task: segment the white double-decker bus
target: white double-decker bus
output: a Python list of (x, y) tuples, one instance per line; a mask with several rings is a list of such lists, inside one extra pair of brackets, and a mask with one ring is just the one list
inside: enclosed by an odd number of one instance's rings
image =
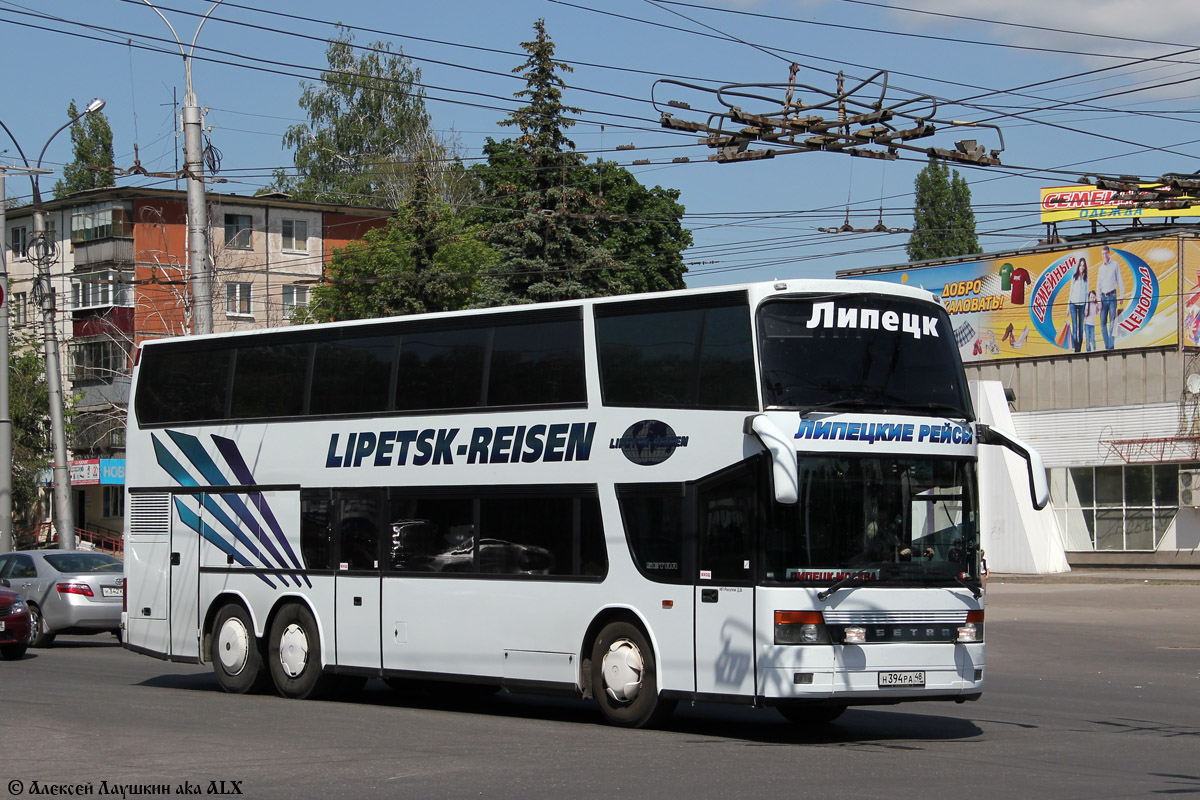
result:
[(609, 722), (637, 727), (661, 720), (680, 699), (774, 706), (793, 721), (829, 721), (850, 705), (979, 698), (985, 681), (984, 619), (978, 522), (977, 447), (1003, 443), (1027, 456), (1035, 506), (1045, 503), (1045, 476), (1038, 456), (1007, 435), (976, 423), (949, 319), (930, 294), (906, 287), (862, 281), (791, 281), (146, 342), (138, 354), (128, 426), (125, 644), (132, 650), (172, 661), (211, 663), (223, 689), (244, 693), (269, 683), (284, 697), (314, 697), (334, 682), (379, 677), (397, 686), (415, 681), (466, 694), (499, 689), (593, 697)]

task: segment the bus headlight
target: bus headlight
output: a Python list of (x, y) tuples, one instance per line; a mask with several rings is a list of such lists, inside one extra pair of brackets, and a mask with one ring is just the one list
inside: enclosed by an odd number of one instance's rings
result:
[(817, 611), (774, 611), (774, 643), (782, 645), (816, 644), (829, 643), (829, 639), (821, 612)]
[(983, 641), (983, 632), (984, 612), (982, 609), (969, 611), (966, 618), (965, 623), (957, 628), (957, 636), (955, 640), (958, 643), (977, 643)]
[(866, 629), (859, 626), (849, 626), (844, 629), (843, 644), (864, 644), (866, 641)]

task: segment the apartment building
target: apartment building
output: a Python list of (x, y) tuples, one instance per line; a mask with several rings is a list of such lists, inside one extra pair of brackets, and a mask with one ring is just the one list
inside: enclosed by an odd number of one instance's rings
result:
[[(119, 187), (86, 191), (45, 203), (46, 227), (56, 255), (50, 268), (65, 393), (74, 398), (73, 436), (69, 443), (76, 526), (90, 531), (120, 533), (124, 514), (124, 431), (134, 350), (143, 339), (190, 334), (192, 325), (186, 191)], [(288, 325), (296, 308), (307, 305), (333, 251), (387, 223), (390, 210), (334, 206), (293, 201), (283, 194), (248, 196), (209, 193), (207, 197), (210, 254), (213, 266), (213, 330), (219, 332)], [(40, 344), (44, 314), (34, 296), (35, 266), (28, 256), (34, 225), (30, 206), (8, 210), (4, 235), (9, 277), (8, 303), (13, 340)]]

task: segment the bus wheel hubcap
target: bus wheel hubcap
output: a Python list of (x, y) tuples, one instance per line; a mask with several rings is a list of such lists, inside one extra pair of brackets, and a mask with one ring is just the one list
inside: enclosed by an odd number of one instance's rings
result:
[(305, 631), (299, 625), (292, 623), (285, 628), (280, 639), (279, 656), (282, 667), (286, 675), (290, 678), (296, 678), (302, 673), (306, 665), (308, 656), (308, 640)]
[(237, 675), (243, 670), (247, 662), (250, 644), (248, 632), (241, 620), (232, 617), (223, 624), (219, 633), (218, 644), (218, 656), (222, 666), (226, 672), (232, 675)]
[(622, 639), (613, 643), (605, 654), (602, 663), (602, 673), (606, 692), (614, 700), (624, 703), (632, 702), (641, 691), (644, 665), (641, 653), (635, 645), (627, 639)]

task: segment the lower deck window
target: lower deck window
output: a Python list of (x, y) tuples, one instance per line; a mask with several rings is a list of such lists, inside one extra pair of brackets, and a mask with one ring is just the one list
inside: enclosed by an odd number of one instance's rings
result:
[(311, 489), (302, 491), (302, 552), (308, 569), (379, 570), (397, 573), (415, 573), (602, 578), (607, 572), (607, 559), (596, 487), (551, 487), (541, 490), (529, 487), (506, 491), (495, 487), (421, 490), (408, 487), (384, 489)]

